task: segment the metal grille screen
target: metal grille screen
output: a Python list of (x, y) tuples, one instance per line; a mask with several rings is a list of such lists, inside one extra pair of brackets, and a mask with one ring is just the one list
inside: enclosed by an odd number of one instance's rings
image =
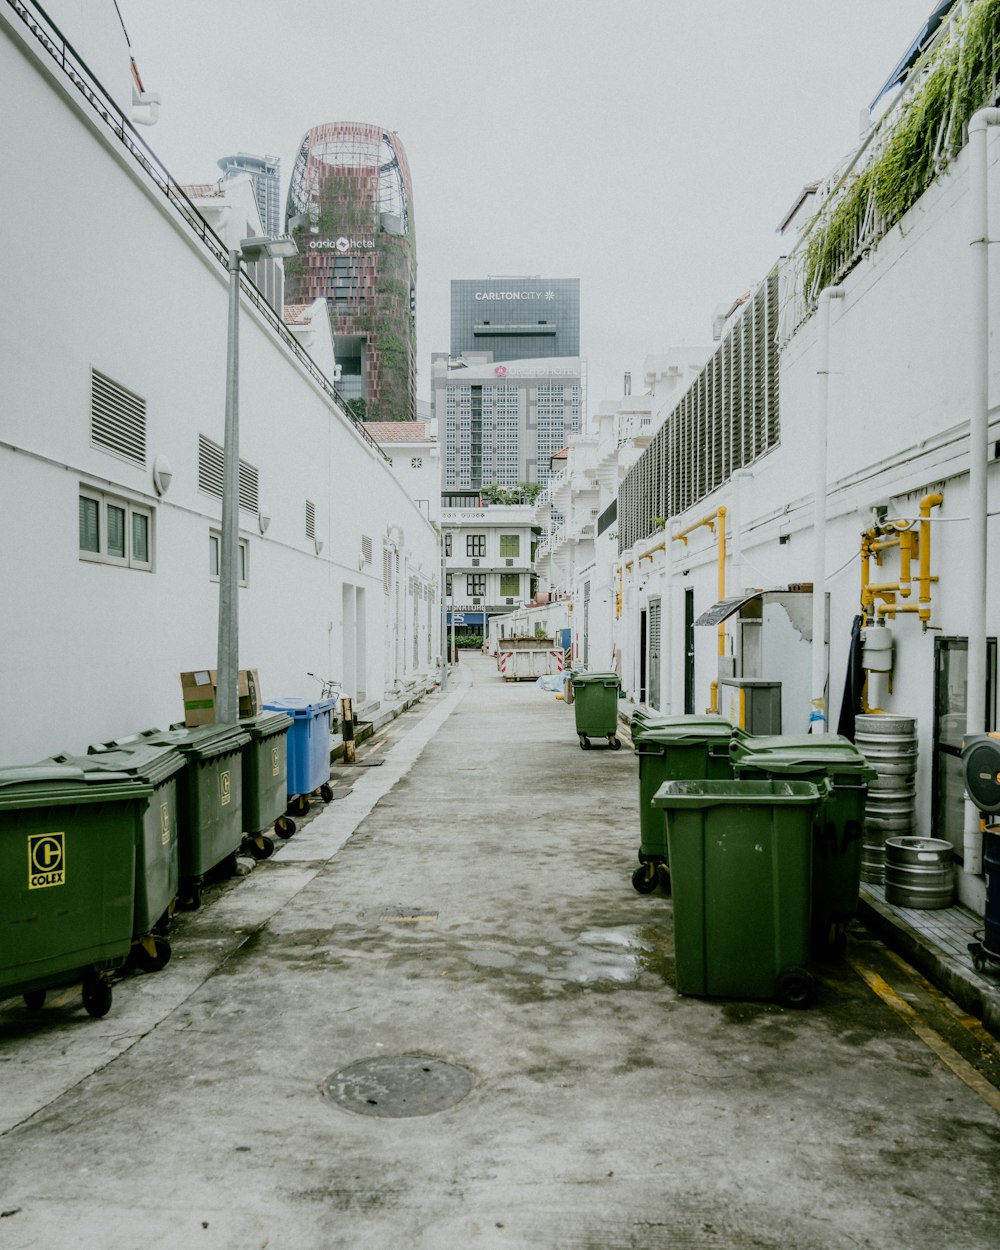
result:
[(95, 445), (144, 466), (146, 461), (146, 406), (144, 400), (96, 370), (92, 370), (91, 415), (91, 439)]
[(776, 342), (778, 311), (778, 272), (776, 267), (756, 290), (741, 315), (733, 323), (693, 385), (678, 402), (643, 453), (629, 471), (618, 490), (619, 553), (655, 532), (654, 518), (667, 519), (682, 514), (725, 483), (735, 471), (753, 462), (779, 442), (778, 350)]
[[(224, 455), (223, 448), (203, 435), (199, 435), (198, 464), (198, 485), (200, 489), (221, 498), (223, 493)], [(239, 465), (239, 506), (257, 512), (259, 505), (259, 475), (256, 467), (241, 459)]]

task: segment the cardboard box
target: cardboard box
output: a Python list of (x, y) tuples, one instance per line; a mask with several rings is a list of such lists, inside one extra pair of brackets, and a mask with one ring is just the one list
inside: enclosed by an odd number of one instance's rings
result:
[[(192, 727), (217, 723), (217, 670), (195, 670), (180, 673), (185, 726)], [(238, 715), (241, 719), (259, 715), (264, 709), (257, 670), (240, 670), (238, 676)]]

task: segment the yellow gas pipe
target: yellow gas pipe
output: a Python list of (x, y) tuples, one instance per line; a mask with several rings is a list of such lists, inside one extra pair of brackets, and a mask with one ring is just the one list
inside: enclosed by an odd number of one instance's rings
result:
[[(703, 526), (709, 528), (717, 540), (718, 572), (717, 587), (719, 601), (725, 598), (726, 522), (727, 510), (725, 506), (721, 506), (713, 512), (682, 530), (672, 535), (673, 540), (681, 540), (687, 547), (687, 538), (690, 533)], [(718, 680), (711, 682), (709, 712), (714, 713), (718, 712)], [(723, 621), (718, 624), (718, 655), (722, 658), (725, 654), (725, 626)]]
[[(930, 573), (931, 553), (931, 524), (929, 519), (931, 510), (944, 502), (941, 493), (933, 492), (924, 496), (920, 501), (919, 540), (919, 574), (918, 578), (919, 596), (917, 604), (899, 605), (887, 602), (878, 607), (875, 612), (877, 618), (885, 617), (894, 618), (897, 613), (910, 612), (917, 612), (923, 631), (928, 629), (931, 616), (931, 584), (939, 579)], [(912, 534), (910, 550), (912, 553)]]

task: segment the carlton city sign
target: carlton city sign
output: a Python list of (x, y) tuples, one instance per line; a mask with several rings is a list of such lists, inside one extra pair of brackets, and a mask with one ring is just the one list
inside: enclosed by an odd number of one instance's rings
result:
[(506, 291), (488, 292), (480, 291), (475, 293), (475, 300), (480, 301), (505, 301), (528, 300), (555, 300), (555, 291)]
[(342, 254), (354, 250), (375, 248), (375, 238), (350, 238), (346, 236), (340, 236), (335, 239), (310, 239), (308, 246), (310, 250), (335, 250)]

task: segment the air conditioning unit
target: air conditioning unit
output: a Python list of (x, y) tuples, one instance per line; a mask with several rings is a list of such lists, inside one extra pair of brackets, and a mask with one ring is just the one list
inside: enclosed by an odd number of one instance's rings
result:
[(514, 558), (505, 558), (505, 565), (508, 567), (512, 567), (514, 564)]
[(480, 558), (472, 558), (471, 562), (472, 566), (476, 567), (480, 566), (481, 562)]

